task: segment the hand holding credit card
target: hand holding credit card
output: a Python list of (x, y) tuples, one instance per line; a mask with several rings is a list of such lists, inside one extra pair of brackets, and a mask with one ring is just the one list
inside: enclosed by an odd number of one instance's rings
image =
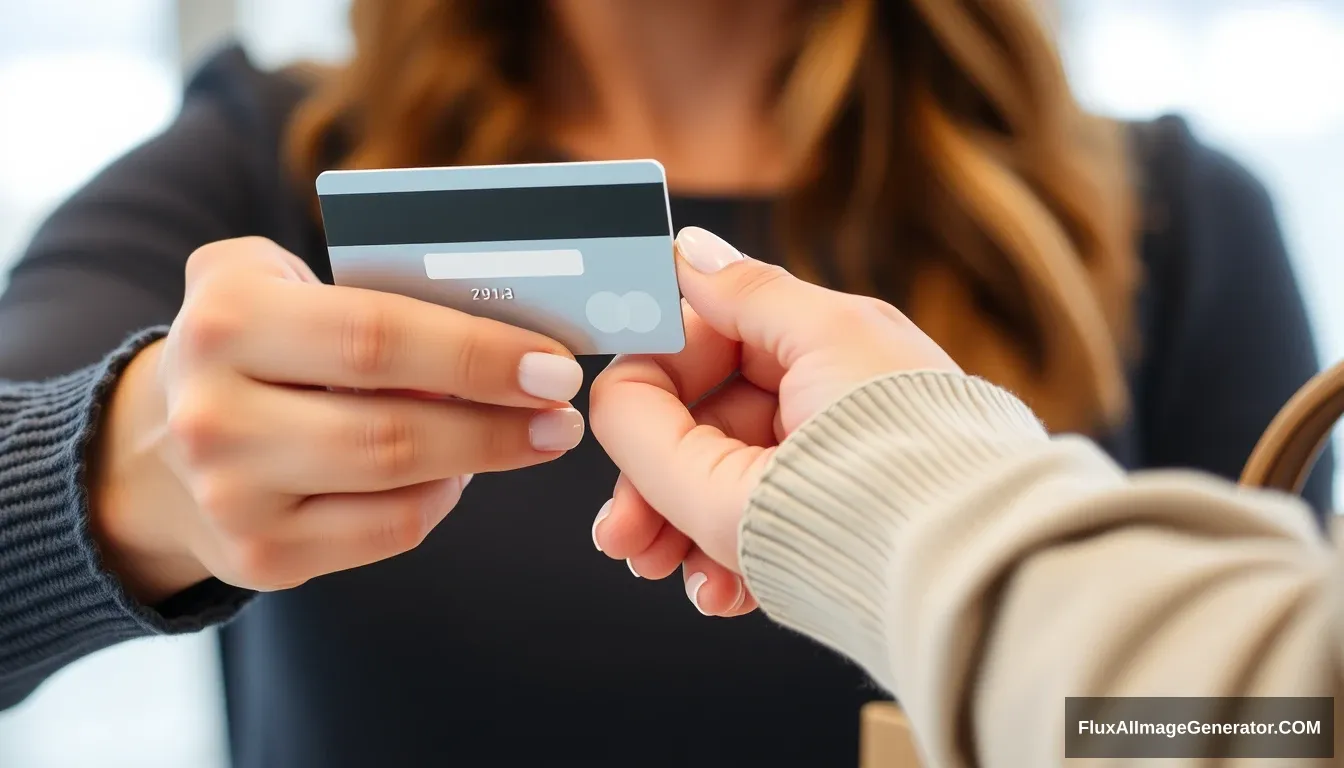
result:
[(400, 294), (541, 333), (563, 344), (575, 355), (676, 353), (684, 347), (685, 338), (672, 244), (672, 230), (664, 170), (655, 160), (593, 162), (325, 172), (316, 180), (334, 281), (340, 285)]

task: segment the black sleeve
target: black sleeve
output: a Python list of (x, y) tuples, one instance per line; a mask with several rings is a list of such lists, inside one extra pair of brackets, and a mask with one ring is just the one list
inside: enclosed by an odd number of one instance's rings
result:
[(101, 407), (123, 366), (144, 346), (163, 334), (160, 328), (133, 337), (97, 365), (37, 383), (0, 382), (0, 496), (0, 710), (17, 703), (46, 678), (71, 661), (120, 641), (150, 635), (190, 632), (229, 619), (251, 595), (214, 581), (203, 582), (155, 608), (139, 604), (127, 595), (115, 577), (100, 566), (101, 559), (89, 530), (83, 456), (95, 433)]
[[(1164, 167), (1155, 170), (1169, 188), (1163, 226), (1170, 227), (1174, 248), (1149, 264), (1149, 280), (1155, 283), (1157, 327), (1144, 420), (1146, 465), (1195, 467), (1236, 480), (1263, 430), (1289, 398), (1319, 370), (1319, 358), (1305, 308), (1268, 192), (1252, 174), (1230, 158), (1196, 142), (1182, 124), (1168, 133)], [(1326, 451), (1310, 478), (1303, 494), (1324, 521), (1332, 507), (1333, 451)]]
[(121, 345), (130, 337), (145, 339), (173, 320), (182, 299), (185, 261), (196, 248), (211, 241), (253, 234), (269, 235), (267, 218), (257, 213), (277, 207), (272, 188), (258, 183), (260, 167), (274, 165), (275, 145), (245, 131), (236, 105), (219, 96), (229, 87), (246, 87), (238, 54), (229, 54), (206, 67), (188, 91), (177, 120), (161, 135), (116, 161), (52, 214), (14, 268), (0, 308), (0, 551), (0, 708), (16, 702), (57, 669), (83, 655), (132, 636), (193, 630), (228, 618), (251, 594), (211, 580), (152, 608), (132, 603), (105, 569), (88, 534), (82, 453), (97, 425), (96, 415), (130, 349)]

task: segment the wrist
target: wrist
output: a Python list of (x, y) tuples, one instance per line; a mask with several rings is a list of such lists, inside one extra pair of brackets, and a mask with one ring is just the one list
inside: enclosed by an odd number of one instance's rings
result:
[(829, 406), (793, 432), (778, 449), (749, 502), (740, 527), (739, 556), (748, 587), (771, 618), (851, 657), (889, 689), (894, 686), (889, 662), (893, 628), (888, 625), (892, 575), (907, 529), (932, 511), (944, 510), (995, 467), (1050, 441), (1029, 409), (1007, 392), (978, 379), (947, 371), (924, 371), (884, 376), (870, 381)]
[(154, 605), (211, 576), (185, 545), (181, 524), (192, 501), (168, 466), (163, 462), (159, 449), (166, 430), (166, 405), (157, 374), (163, 341), (159, 340), (143, 348), (121, 373), (107, 401), (104, 416), (85, 459), (88, 466), (90, 531), (97, 544), (104, 569), (115, 575), (129, 595), (144, 605)]

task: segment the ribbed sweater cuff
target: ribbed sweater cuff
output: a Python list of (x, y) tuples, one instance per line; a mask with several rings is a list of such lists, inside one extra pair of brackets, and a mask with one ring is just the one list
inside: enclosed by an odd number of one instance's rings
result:
[(956, 374), (917, 372), (884, 377), (863, 385), (804, 424), (779, 447), (750, 502), (741, 527), (740, 558), (749, 587), (767, 614), (778, 622), (815, 639), (852, 658), (888, 688), (892, 686), (886, 620), (889, 610), (889, 581), (902, 530), (912, 518), (968, 487), (985, 469), (1033, 443), (1049, 439), (1031, 410), (1010, 394), (982, 380)]
[(0, 384), (0, 676), (65, 657), (71, 658), (123, 640), (145, 635), (190, 631), (226, 619), (246, 600), (248, 593), (208, 582), (174, 599), (159, 611), (133, 601), (103, 565), (89, 528), (84, 458), (100, 421), (102, 408), (123, 368), (142, 349), (167, 331), (158, 327), (136, 335), (98, 365), (44, 383)]

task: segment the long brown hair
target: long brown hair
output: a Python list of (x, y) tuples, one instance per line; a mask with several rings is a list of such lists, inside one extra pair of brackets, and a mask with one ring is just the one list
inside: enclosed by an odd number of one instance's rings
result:
[[(802, 277), (896, 302), (968, 370), (1016, 391), (1056, 430), (1093, 431), (1114, 424), (1126, 412), (1125, 355), (1133, 350), (1132, 299), (1138, 277), (1123, 136), (1117, 125), (1087, 115), (1072, 97), (1052, 37), (1032, 0), (817, 0), (780, 89), (777, 114), (797, 172), (780, 206), (787, 266)], [(356, 44), (351, 62), (323, 78), (292, 121), (286, 154), (294, 172), (307, 180), (329, 167), (363, 168), (496, 163), (536, 159), (542, 151), (533, 63), (548, 25), (545, 0), (354, 0), (351, 15)]]

